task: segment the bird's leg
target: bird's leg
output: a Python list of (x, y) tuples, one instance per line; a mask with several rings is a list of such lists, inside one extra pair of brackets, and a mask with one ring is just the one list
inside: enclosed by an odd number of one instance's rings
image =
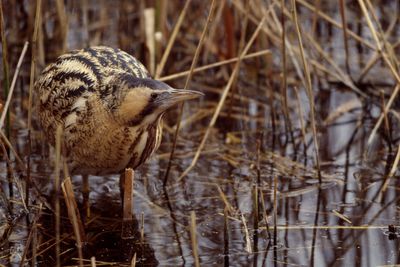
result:
[(122, 228), (121, 237), (124, 239), (130, 239), (134, 238), (135, 226), (135, 222), (133, 214), (133, 205), (132, 201), (133, 191), (134, 171), (130, 168), (126, 168), (124, 174), (121, 174), (120, 181), (120, 188), (122, 197), (123, 215)]
[(120, 190), (122, 202), (123, 212), (123, 216), (124, 220), (131, 220), (133, 217), (133, 205), (132, 200), (133, 190), (134, 176), (134, 172), (131, 168), (127, 168), (120, 176)]
[(87, 174), (83, 174), (85, 175), (82, 175), (82, 192), (83, 202), (84, 212), (86, 216), (84, 217), (89, 218), (90, 216), (90, 210), (89, 195), (90, 191), (89, 182), (89, 177)]

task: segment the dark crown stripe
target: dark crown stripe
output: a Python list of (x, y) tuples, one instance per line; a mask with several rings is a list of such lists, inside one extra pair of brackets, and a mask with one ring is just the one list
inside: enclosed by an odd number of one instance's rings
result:
[(150, 78), (146, 78), (136, 77), (134, 74), (126, 72), (122, 72), (124, 73), (119, 73), (117, 79), (118, 79), (122, 82), (123, 82), (127, 85), (132, 88), (146, 87), (150, 89), (157, 90), (159, 90), (168, 89), (168, 85), (162, 82), (154, 80)]

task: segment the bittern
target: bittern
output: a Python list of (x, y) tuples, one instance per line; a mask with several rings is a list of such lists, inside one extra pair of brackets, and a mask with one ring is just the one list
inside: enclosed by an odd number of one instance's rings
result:
[(144, 66), (136, 59), (124, 51), (103, 46), (98, 46), (85, 49), (72, 51), (59, 57), (56, 61), (45, 68), (35, 84), (35, 90), (40, 98), (38, 111), (40, 123), (49, 142), (54, 146), (56, 130), (59, 125), (63, 130), (63, 146), (70, 172), (74, 174), (91, 175), (100, 175), (120, 173), (127, 167), (135, 169), (146, 161), (159, 147), (162, 135), (162, 118), (167, 109), (182, 101), (197, 98), (204, 94), (196, 91), (175, 89), (163, 82), (152, 79)]

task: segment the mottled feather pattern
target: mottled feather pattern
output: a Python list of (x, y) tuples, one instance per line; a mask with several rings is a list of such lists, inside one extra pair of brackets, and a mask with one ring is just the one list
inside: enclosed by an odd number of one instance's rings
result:
[[(45, 68), (35, 85), (35, 90), (39, 96), (39, 115), (40, 121), (49, 142), (54, 145), (56, 128), (60, 125), (64, 131), (64, 143), (72, 173), (104, 174), (120, 172), (127, 166), (135, 168), (145, 161), (158, 147), (160, 143), (162, 130), (161, 123), (161, 115), (153, 125), (140, 126), (140, 121), (134, 124), (122, 127), (115, 119), (111, 111), (118, 105), (121, 98), (119, 94), (127, 93), (123, 89), (135, 81), (132, 77), (143, 78), (145, 82), (151, 83), (149, 73), (139, 61), (122, 50), (105, 47), (93, 47), (85, 49), (72, 51), (59, 57), (56, 61)], [(155, 138), (146, 138), (150, 136)]]

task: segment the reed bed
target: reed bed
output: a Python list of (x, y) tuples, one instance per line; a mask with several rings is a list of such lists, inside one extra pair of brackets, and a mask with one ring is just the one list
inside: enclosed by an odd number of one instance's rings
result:
[[(338, 266), (399, 264), (398, 224), (400, 140), (399, 129), (400, 122), (398, 93), (400, 89), (399, 63), (400, 5), (396, 0), (320, 1), (301, 0), (163, 1), (40, 1), (0, 1), (1, 64), (0, 129), (0, 265), (61, 266), (212, 266), (333, 265)], [(118, 176), (70, 177), (62, 149), (62, 132), (58, 130), (56, 148), (51, 148), (43, 137), (37, 120), (33, 85), (41, 70), (65, 51), (95, 45), (106, 45), (120, 48), (140, 59), (156, 78), (177, 88), (198, 90), (207, 94), (201, 101), (182, 105), (166, 115), (163, 142), (156, 156), (136, 171), (126, 170), (121, 204)], [(83, 183), (87, 194), (79, 194)]]

